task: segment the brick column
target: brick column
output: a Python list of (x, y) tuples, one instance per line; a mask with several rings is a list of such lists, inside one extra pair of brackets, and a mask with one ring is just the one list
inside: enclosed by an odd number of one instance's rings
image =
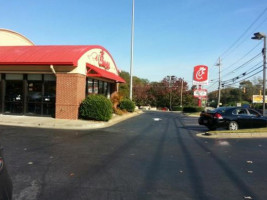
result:
[(86, 77), (85, 75), (77, 74), (56, 74), (57, 79), (56, 82), (56, 110), (55, 117), (59, 119), (78, 119), (79, 109), (80, 104), (85, 98)]

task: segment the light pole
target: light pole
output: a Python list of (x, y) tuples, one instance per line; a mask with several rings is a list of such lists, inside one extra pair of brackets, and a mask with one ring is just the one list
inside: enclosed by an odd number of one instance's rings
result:
[(131, 56), (130, 71), (130, 100), (132, 100), (132, 96), (133, 80), (133, 74), (132, 76), (133, 68), (133, 64), (134, 48), (134, 18), (135, 4), (135, 0), (132, 0), (132, 23), (131, 38)]
[(265, 96), (266, 90), (265, 92), (266, 88), (266, 35), (264, 33), (256, 32), (258, 33), (254, 33), (254, 37), (250, 38), (253, 39), (259, 40), (264, 39), (264, 45), (262, 50), (263, 58), (263, 93), (262, 91), (263, 95), (263, 116), (265, 116)]
[(171, 88), (171, 82), (175, 76), (167, 76), (167, 77), (169, 80), (169, 91), (170, 89), (169, 94), (169, 102), (170, 108), (168, 109), (172, 110), (171, 105), (171, 91), (170, 86)]
[(181, 91), (181, 96), (180, 100), (181, 98), (180, 107), (182, 107), (182, 102), (183, 88), (183, 84), (184, 80), (182, 78)]
[(219, 66), (219, 79), (218, 94), (218, 98), (217, 109), (220, 105), (220, 101), (221, 93), (221, 62), (220, 57), (218, 63), (216, 66)]

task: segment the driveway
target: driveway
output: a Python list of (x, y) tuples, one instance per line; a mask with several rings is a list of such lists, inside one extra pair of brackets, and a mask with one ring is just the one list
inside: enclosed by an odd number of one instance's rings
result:
[(241, 199), (249, 198), (266, 200), (267, 192), (266, 188), (267, 176), (266, 170), (267, 144), (267, 139), (233, 139), (229, 140), (198, 138), (195, 134), (206, 131), (205, 127), (197, 126), (197, 119), (170, 112), (154, 112), (150, 111), (108, 128), (84, 131), (80, 130), (74, 131), (66, 130), (46, 129), (0, 126), (0, 140), (5, 149), (5, 153), (9, 171), (14, 185), (14, 200), (41, 200), (62, 199), (66, 200), (89, 199), (97, 200), (122, 199), (128, 200), (155, 199), (210, 200)]

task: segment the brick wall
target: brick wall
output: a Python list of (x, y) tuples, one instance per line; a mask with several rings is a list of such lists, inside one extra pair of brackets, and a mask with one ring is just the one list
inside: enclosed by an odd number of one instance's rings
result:
[(57, 77), (56, 90), (56, 112), (55, 114), (56, 118), (63, 119), (78, 119), (78, 111), (80, 103), (85, 99), (86, 75), (76, 74), (57, 74), (56, 77)]

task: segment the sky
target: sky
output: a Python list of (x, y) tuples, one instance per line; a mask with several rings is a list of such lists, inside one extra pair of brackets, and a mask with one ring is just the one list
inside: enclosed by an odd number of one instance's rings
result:
[[(219, 68), (216, 64), (221, 56), (221, 77), (225, 84), (234, 84), (233, 79), (244, 73), (250, 74), (243, 77), (248, 79), (255, 71), (248, 71), (258, 68), (262, 59), (260, 53), (264, 42), (251, 40), (253, 33), (260, 32), (267, 33), (267, 0), (261, 0), (140, 0), (135, 0), (135, 23), (134, 48), (133, 75), (151, 81), (161, 81), (165, 76), (172, 75), (182, 78), (192, 86), (193, 68), (197, 65), (205, 65), (209, 67), (209, 85), (205, 87), (211, 91), (218, 87)], [(114, 59), (119, 70), (130, 72), (131, 38), (132, 4), (132, 0), (55, 0), (40, 1), (36, 0), (0, 0), (1, 5), (0, 20), (0, 28), (10, 29), (23, 35), (37, 45), (101, 45), (109, 51)], [(261, 76), (261, 72), (251, 78)]]

